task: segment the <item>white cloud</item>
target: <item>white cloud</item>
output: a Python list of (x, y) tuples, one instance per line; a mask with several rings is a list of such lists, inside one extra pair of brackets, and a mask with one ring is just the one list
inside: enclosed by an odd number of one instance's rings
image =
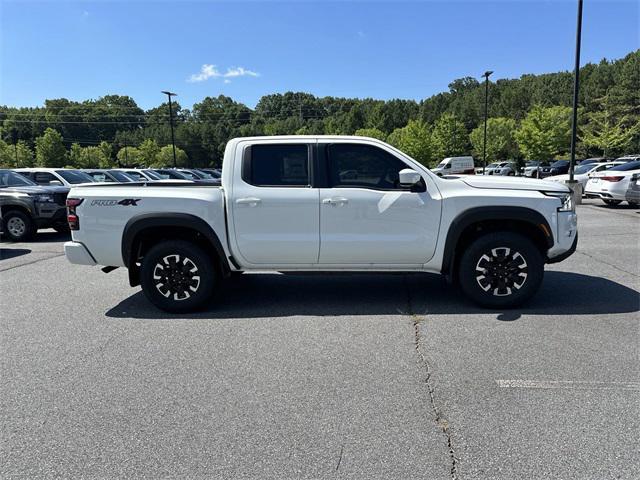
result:
[(199, 73), (193, 74), (186, 80), (193, 83), (205, 81), (211, 78), (223, 78), (225, 83), (229, 83), (231, 82), (230, 78), (242, 77), (243, 76), (258, 77), (260, 74), (251, 70), (246, 69), (243, 67), (228, 67), (225, 73), (220, 72), (215, 65), (209, 64), (203, 64)]

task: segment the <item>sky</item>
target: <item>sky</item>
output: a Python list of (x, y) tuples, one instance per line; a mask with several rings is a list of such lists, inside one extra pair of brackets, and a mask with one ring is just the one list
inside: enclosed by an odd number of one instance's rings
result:
[[(166, 101), (160, 90), (172, 90), (183, 107), (189, 108), (207, 96), (226, 95), (251, 107), (265, 94), (303, 91), (322, 96), (423, 99), (447, 89), (452, 80), (466, 76), (480, 78), (485, 70), (494, 70), (493, 78), (516, 78), (523, 74), (553, 72), (573, 69), (577, 0), (521, 1), (415, 1), (411, 2), (359, 1), (180, 1), (0, 0), (0, 105), (39, 106), (52, 97), (80, 101), (110, 94), (130, 95), (143, 108), (148, 109)], [(619, 58), (640, 47), (640, 0), (584, 0), (582, 63)]]

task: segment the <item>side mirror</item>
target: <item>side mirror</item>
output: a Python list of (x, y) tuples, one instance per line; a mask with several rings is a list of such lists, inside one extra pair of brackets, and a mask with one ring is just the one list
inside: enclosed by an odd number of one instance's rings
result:
[(62, 186), (62, 182), (58, 180), (51, 180), (49, 183), (49, 185), (60, 186)]
[(399, 172), (399, 181), (400, 185), (407, 187), (413, 186), (417, 184), (421, 181), (421, 177), (419, 173), (411, 169), (404, 169)]

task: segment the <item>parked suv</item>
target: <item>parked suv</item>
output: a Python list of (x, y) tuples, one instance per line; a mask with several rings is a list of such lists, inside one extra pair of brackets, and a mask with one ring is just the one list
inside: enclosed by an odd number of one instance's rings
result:
[(39, 185), (60, 185), (68, 187), (84, 183), (93, 183), (95, 179), (86, 173), (76, 169), (54, 168), (34, 167), (36, 168), (27, 168), (15, 169), (13, 170), (27, 177)]
[(566, 160), (558, 160), (553, 163), (549, 166), (540, 168), (538, 172), (538, 178), (547, 178), (545, 177), (560, 175), (568, 173), (570, 164), (570, 162)]
[(0, 208), (2, 220), (2, 229), (5, 235), (12, 241), (25, 241), (30, 239), (39, 228), (53, 228), (60, 232), (68, 231), (65, 203), (69, 189), (65, 187), (55, 186), (40, 186), (22, 175), (7, 169), (0, 169)]

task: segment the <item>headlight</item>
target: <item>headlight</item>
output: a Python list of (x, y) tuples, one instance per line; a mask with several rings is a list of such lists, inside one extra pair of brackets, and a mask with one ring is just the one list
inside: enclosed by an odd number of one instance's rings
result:
[(562, 205), (558, 209), (558, 211), (575, 211), (575, 210), (571, 193), (557, 192), (552, 192), (542, 191), (542, 193), (547, 196), (554, 197), (559, 199)]
[(32, 195), (32, 199), (33, 198), (35, 202), (42, 203), (53, 203), (54, 201), (53, 197), (51, 195), (43, 194), (35, 194), (37, 195)]

